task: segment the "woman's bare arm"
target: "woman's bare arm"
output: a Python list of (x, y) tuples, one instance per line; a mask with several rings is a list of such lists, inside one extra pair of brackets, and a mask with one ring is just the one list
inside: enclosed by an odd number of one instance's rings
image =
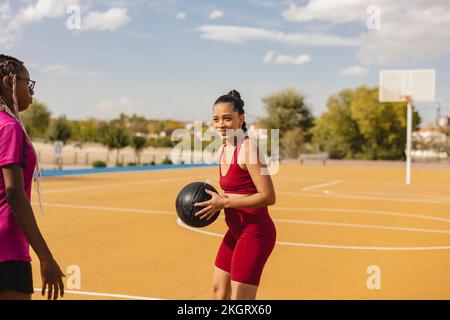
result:
[(24, 181), (22, 168), (16, 164), (12, 164), (2, 168), (2, 171), (5, 182), (6, 196), (7, 200), (16, 221), (28, 241), (40, 260), (51, 259), (52, 257), (51, 253), (38, 227), (33, 211), (25, 193), (23, 180)]
[(64, 296), (64, 285), (62, 279), (65, 276), (57, 263), (54, 259), (39, 229), (31, 206), (25, 194), (23, 172), (22, 168), (16, 164), (11, 164), (2, 168), (2, 171), (5, 183), (6, 195), (8, 203), (13, 213), (16, 222), (40, 260), (42, 283), (42, 295), (44, 296), (48, 289), (48, 299), (57, 299), (59, 295)]

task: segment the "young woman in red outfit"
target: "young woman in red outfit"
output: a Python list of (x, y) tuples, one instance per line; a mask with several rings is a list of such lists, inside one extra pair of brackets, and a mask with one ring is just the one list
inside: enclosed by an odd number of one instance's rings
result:
[(213, 196), (211, 200), (195, 204), (195, 206), (206, 206), (195, 215), (208, 219), (216, 212), (224, 209), (226, 222), (229, 228), (222, 242), (216, 257), (213, 278), (213, 299), (251, 300), (255, 299), (264, 266), (274, 247), (276, 239), (276, 228), (268, 212), (268, 206), (275, 204), (276, 196), (271, 176), (267, 174), (267, 167), (263, 159), (259, 157), (258, 149), (246, 134), (247, 130), (244, 115), (244, 104), (238, 92), (234, 90), (226, 95), (219, 97), (213, 106), (213, 121), (215, 129), (219, 131), (224, 143), (220, 150), (219, 183), (224, 192), (223, 196), (211, 191), (205, 190)]

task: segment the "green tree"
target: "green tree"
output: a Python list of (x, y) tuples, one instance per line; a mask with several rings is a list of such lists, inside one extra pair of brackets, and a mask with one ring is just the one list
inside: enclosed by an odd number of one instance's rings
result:
[(101, 143), (107, 147), (109, 151), (117, 150), (116, 157), (116, 165), (120, 164), (119, 158), (120, 150), (126, 147), (130, 144), (130, 136), (128, 130), (122, 125), (120, 125), (120, 121), (113, 121), (109, 123), (103, 123), (100, 128), (101, 136)]
[(328, 152), (331, 158), (339, 159), (346, 158), (354, 158), (361, 153), (364, 140), (362, 135), (360, 134), (357, 122), (352, 118), (351, 109), (352, 91), (347, 89), (341, 91), (339, 94), (333, 95), (329, 98), (327, 103), (328, 111), (316, 120), (316, 125), (312, 131), (313, 135), (313, 141), (317, 147), (317, 151), (324, 151)]
[(81, 142), (81, 121), (69, 121), (70, 130), (71, 132), (71, 136), (70, 140), (73, 141), (77, 141)]
[(80, 136), (81, 142), (101, 142), (101, 138), (100, 129), (102, 123), (105, 123), (92, 118), (90, 119), (84, 120), (80, 122)]
[(304, 141), (309, 141), (311, 137), (310, 130), (314, 124), (314, 118), (309, 108), (305, 102), (305, 97), (300, 93), (293, 89), (287, 89), (266, 97), (262, 99), (268, 116), (260, 120), (270, 132), (271, 129), (280, 129), (280, 139), (282, 140), (284, 136), (287, 132), (296, 128), (300, 128), (303, 133)]
[(148, 122), (145, 118), (134, 114), (128, 119), (128, 123), (130, 131), (134, 134), (147, 134), (148, 132), (148, 127), (147, 129)]
[[(365, 142), (363, 149), (367, 158), (372, 159), (401, 159), (405, 158), (406, 131), (406, 115), (407, 103), (379, 103), (379, 96), (378, 87), (369, 88), (362, 86), (354, 90), (352, 98), (351, 107), (352, 117), (358, 124), (359, 129), (364, 138)], [(415, 111), (413, 114), (413, 131), (417, 129), (421, 121), (419, 114)]]
[(131, 139), (131, 145), (135, 152), (135, 154), (137, 158), (137, 164), (140, 165), (141, 163), (141, 154), (145, 147), (147, 142), (146, 138), (142, 136), (133, 136)]
[(147, 125), (147, 129), (148, 133), (153, 134), (158, 134), (162, 131), (164, 130), (164, 124), (162, 121), (158, 120), (149, 120)]
[(170, 148), (176, 145), (176, 142), (172, 142), (170, 136), (165, 136), (167, 137), (149, 138), (148, 141), (147, 145), (150, 147), (159, 148)]
[(164, 123), (164, 130), (169, 137), (175, 130), (180, 128), (184, 128), (184, 124), (182, 122), (174, 120), (165, 120)]
[(305, 151), (304, 140), (304, 136), (302, 130), (299, 128), (295, 128), (285, 133), (282, 140), (282, 153), (284, 157), (291, 158), (295, 159), (299, 157), (301, 152)]
[(71, 135), (70, 125), (68, 120), (67, 120), (65, 116), (62, 116), (56, 119), (52, 119), (48, 128), (47, 132), (47, 136), (51, 142), (60, 141), (61, 141), (65, 144), (70, 139)]
[[(319, 118), (313, 131), (313, 140), (320, 150), (327, 151), (332, 158), (401, 159), (405, 159), (406, 127), (406, 103), (379, 103), (378, 98), (378, 87), (369, 88), (362, 86), (353, 90), (345, 89), (337, 94), (330, 97), (327, 103), (328, 111)], [(414, 112), (413, 116), (414, 128), (418, 127), (421, 120), (418, 113)]]
[(31, 138), (44, 138), (45, 136), (51, 120), (51, 114), (44, 103), (39, 102), (35, 99), (28, 109), (21, 114), (21, 117), (27, 131)]

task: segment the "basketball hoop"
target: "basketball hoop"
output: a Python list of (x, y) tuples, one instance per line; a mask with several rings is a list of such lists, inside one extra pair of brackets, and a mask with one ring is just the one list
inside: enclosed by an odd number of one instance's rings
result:
[(379, 76), (379, 102), (407, 102), (407, 140), (405, 154), (406, 152), (406, 184), (411, 185), (411, 162), (412, 140), (413, 114), (413, 101), (435, 101), (435, 69), (426, 69), (422, 70), (381, 70)]
[(403, 101), (403, 102), (412, 103), (413, 100), (412, 95), (402, 95), (401, 98)]

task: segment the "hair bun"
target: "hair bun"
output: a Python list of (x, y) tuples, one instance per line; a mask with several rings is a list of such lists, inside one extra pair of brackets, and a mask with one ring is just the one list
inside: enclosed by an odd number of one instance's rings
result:
[(234, 90), (232, 90), (227, 94), (230, 96), (237, 97), (235, 98), (241, 99), (241, 97), (240, 93), (236, 90), (232, 89)]
[(234, 90), (231, 90), (228, 94), (228, 96), (231, 96), (237, 98), (239, 101), (240, 107), (243, 108), (245, 104), (245, 103), (241, 98), (241, 97), (240, 93), (236, 90), (232, 89)]

